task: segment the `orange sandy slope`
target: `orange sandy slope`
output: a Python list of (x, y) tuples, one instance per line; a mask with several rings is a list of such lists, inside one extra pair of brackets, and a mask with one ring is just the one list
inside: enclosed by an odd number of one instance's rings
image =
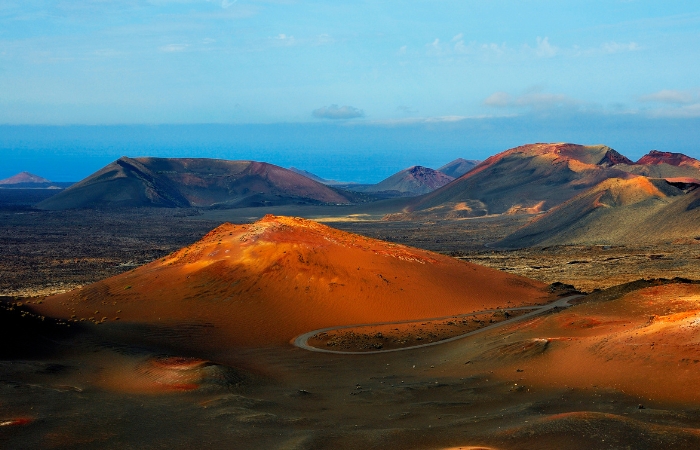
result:
[(600, 303), (587, 303), (573, 307), (563, 312), (518, 325), (518, 329), (507, 342), (479, 357), (485, 364), (496, 364), (495, 371), (505, 377), (512, 376), (516, 369), (521, 370), (521, 383), (528, 385), (575, 387), (585, 389), (612, 389), (639, 397), (641, 403), (658, 400), (700, 404), (700, 326), (700, 284), (670, 284), (647, 288), (629, 293), (618, 299)]
[(48, 298), (36, 308), (46, 315), (105, 322), (119, 321), (171, 327), (186, 324), (207, 324), (217, 337), (201, 344), (207, 346), (258, 346), (287, 344), (295, 336), (307, 331), (328, 326), (414, 319), (442, 316), (498, 307), (529, 305), (550, 299), (542, 283), (472, 264), (434, 253), (342, 232), (312, 221), (296, 218), (267, 216), (254, 224), (238, 226), (224, 223), (198, 242), (152, 263), (83, 288)]

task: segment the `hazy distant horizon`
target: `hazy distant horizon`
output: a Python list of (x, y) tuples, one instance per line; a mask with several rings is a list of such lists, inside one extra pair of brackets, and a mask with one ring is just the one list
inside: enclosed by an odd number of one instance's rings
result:
[(258, 160), (307, 170), (325, 178), (373, 183), (415, 163), (436, 168), (456, 158), (481, 159), (514, 146), (535, 142), (605, 143), (634, 160), (653, 148), (700, 157), (700, 4), (688, 1), (620, 0), (500, 0), (370, 1), (276, 0), (189, 0), (31, 1), (5, 0), (0, 5), (0, 178), (25, 170), (56, 181), (77, 181), (120, 156), (183, 156)]
[(351, 182), (374, 183), (413, 164), (436, 168), (457, 158), (481, 160), (509, 148), (535, 142), (569, 142), (581, 144), (605, 144), (634, 160), (651, 150), (678, 152), (700, 159), (700, 118), (643, 118), (627, 115), (573, 115), (562, 113), (532, 117), (465, 119), (453, 121), (393, 124), (327, 123), (153, 125), (65, 126), (18, 126), (0, 125), (1, 179), (25, 170), (55, 181), (78, 181), (121, 156), (190, 157), (252, 160), (262, 161), (288, 168), (292, 166), (309, 171), (324, 178)]

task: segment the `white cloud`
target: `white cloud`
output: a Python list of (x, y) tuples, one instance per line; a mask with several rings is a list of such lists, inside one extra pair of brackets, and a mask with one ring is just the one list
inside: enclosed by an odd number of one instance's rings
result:
[[(559, 52), (559, 48), (551, 44), (550, 44), (548, 36), (543, 38), (539, 37), (538, 36), (536, 40), (537, 44), (532, 50), (536, 56), (544, 58), (550, 58), (556, 56)], [(526, 45), (527, 50), (531, 48)]]
[(471, 52), (471, 48), (465, 45), (463, 40), (460, 40), (455, 43), (454, 48), (455, 52), (459, 54), (464, 54), (469, 53)]
[(601, 47), (602, 51), (605, 53), (611, 54), (632, 51), (637, 51), (642, 49), (638, 44), (634, 42), (626, 43), (619, 43), (612, 41), (602, 44)]
[(315, 42), (317, 44), (326, 44), (333, 43), (334, 39), (328, 34), (323, 33), (325, 34), (321, 34), (316, 37)]
[(426, 44), (427, 54), (431, 56), (438, 56), (442, 57), (455, 55), (466, 56), (478, 56), (487, 58), (498, 57), (508, 57), (514, 59), (520, 59), (525, 58), (529, 59), (563, 57), (577, 57), (606, 55), (644, 50), (637, 42), (621, 43), (613, 41), (604, 43), (597, 47), (582, 48), (576, 45), (569, 47), (560, 47), (553, 44), (548, 37), (537, 37), (534, 46), (527, 43), (517, 46), (509, 46), (505, 43), (492, 43), (465, 42), (463, 33), (459, 33), (449, 40), (444, 42), (437, 38), (433, 41)]
[(239, 0), (147, 0), (147, 3), (157, 6), (162, 6), (170, 4), (182, 4), (199, 3), (203, 1), (207, 3), (212, 3), (220, 6), (221, 8), (226, 9), (230, 7)]
[(98, 49), (93, 52), (95, 56), (107, 58), (121, 56), (126, 55), (126, 52), (118, 50), (112, 49), (106, 48), (108, 49)]
[(186, 50), (189, 46), (190, 45), (184, 44), (168, 44), (170, 45), (163, 46), (159, 48), (160, 51), (167, 52), (182, 52)]
[[(416, 117), (412, 117), (396, 119), (389, 119), (375, 120), (361, 123), (364, 124), (390, 126), (399, 126), (405, 125), (426, 124), (449, 123), (454, 123), (472, 119), (484, 119), (494, 117), (494, 116), (481, 115), (473, 116), (450, 115), (448, 116)], [(501, 115), (500, 117), (512, 117), (509, 115)]]
[(404, 105), (401, 105), (397, 107), (397, 110), (405, 114), (414, 114), (418, 112), (419, 111), (415, 110), (408, 106)]
[(286, 46), (290, 46), (296, 44), (296, 40), (295, 40), (294, 36), (289, 35), (289, 36), (283, 33), (279, 34), (272, 39), (278, 42), (278, 43)]
[(700, 100), (697, 92), (674, 90), (662, 90), (657, 92), (643, 96), (638, 99), (640, 102), (651, 103), (652, 107), (646, 111), (649, 116), (656, 117), (689, 118), (695, 118), (700, 117)]
[(482, 52), (498, 56), (502, 55), (509, 51), (509, 50), (505, 43), (500, 45), (495, 43), (485, 44), (481, 45), (480, 49)]
[(312, 115), (317, 118), (326, 119), (332, 119), (336, 120), (341, 119), (348, 119), (364, 117), (364, 111), (354, 107), (345, 105), (339, 107), (336, 103), (327, 107), (322, 107), (312, 111)]
[(519, 96), (513, 96), (505, 92), (496, 92), (485, 99), (482, 103), (482, 105), (499, 108), (527, 108), (540, 110), (551, 109), (566, 106), (579, 106), (580, 102), (572, 98), (562, 94), (557, 94), (542, 92), (539, 88), (535, 88), (524, 94)]
[(640, 97), (639, 100), (643, 102), (653, 102), (675, 104), (684, 104), (693, 103), (694, 97), (692, 93), (686, 91), (670, 90), (662, 90), (657, 92)]
[(487, 106), (500, 107), (505, 107), (509, 106), (514, 102), (510, 94), (503, 92), (495, 92), (495, 93), (486, 98), (482, 103)]
[(653, 117), (660, 117), (683, 118), (700, 118), (700, 103), (696, 103), (674, 108), (661, 108), (648, 112)]
[(518, 97), (515, 101), (516, 106), (528, 107), (540, 109), (550, 108), (554, 107), (579, 104), (579, 102), (565, 95), (540, 92), (534, 92)]

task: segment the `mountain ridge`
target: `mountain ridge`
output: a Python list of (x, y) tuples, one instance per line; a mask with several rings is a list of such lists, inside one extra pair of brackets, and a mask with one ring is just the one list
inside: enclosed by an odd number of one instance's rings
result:
[(38, 204), (39, 209), (61, 209), (107, 207), (137, 207), (148, 206), (177, 208), (192, 207), (214, 207), (218, 208), (273, 205), (295, 203), (326, 204), (351, 203), (353, 199), (339, 191), (283, 168), (267, 163), (252, 161), (236, 161), (201, 158), (137, 158), (121, 157), (62, 192)]

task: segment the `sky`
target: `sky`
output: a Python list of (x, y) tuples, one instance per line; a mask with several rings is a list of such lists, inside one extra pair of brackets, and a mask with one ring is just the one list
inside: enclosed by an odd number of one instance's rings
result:
[(16, 169), (42, 171), (57, 181), (79, 179), (119, 156), (190, 156), (256, 159), (318, 172), (321, 176), (373, 183), (411, 164), (441, 165), (456, 157), (481, 159), (510, 147), (531, 142), (606, 143), (634, 159), (653, 148), (699, 156), (700, 92), (700, 4), (696, 1), (593, 0), (405, 0), (401, 1), (205, 0), (0, 0), (0, 153), (0, 177), (11, 176)]

